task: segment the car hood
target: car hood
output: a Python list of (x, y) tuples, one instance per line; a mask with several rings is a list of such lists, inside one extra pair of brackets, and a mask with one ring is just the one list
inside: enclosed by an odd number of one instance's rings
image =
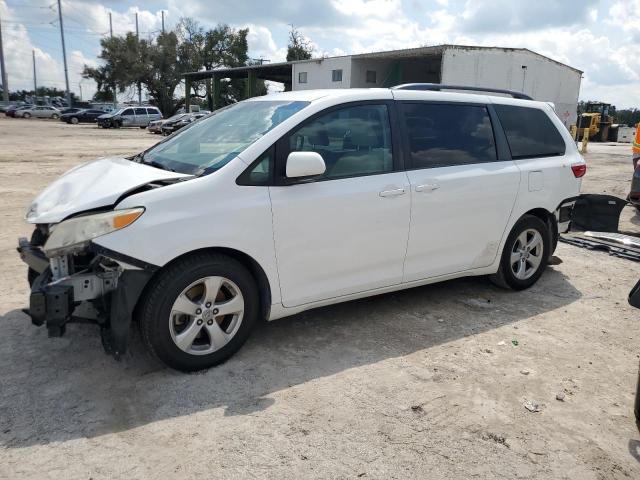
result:
[(28, 208), (25, 217), (28, 222), (42, 224), (57, 223), (74, 214), (85, 211), (114, 205), (124, 195), (151, 182), (191, 177), (190, 175), (162, 170), (148, 165), (142, 164), (118, 157), (94, 160), (71, 169), (56, 180), (40, 193)]

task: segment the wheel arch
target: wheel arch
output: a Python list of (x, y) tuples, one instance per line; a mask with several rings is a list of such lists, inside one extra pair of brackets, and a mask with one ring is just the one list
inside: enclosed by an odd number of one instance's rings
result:
[[(152, 280), (161, 272), (168, 267), (176, 262), (193, 255), (206, 253), (211, 253), (222, 254), (234, 259), (239, 262), (248, 269), (256, 282), (260, 299), (260, 314), (262, 318), (268, 319), (270, 313), (272, 294), (272, 287), (266, 274), (263, 268), (254, 258), (242, 251), (226, 247), (210, 247), (190, 251), (182, 254), (168, 262), (161, 268), (156, 271), (153, 276), (146, 285), (145, 290), (153, 283)], [(144, 297), (141, 294), (140, 298)]]
[(559, 234), (557, 220), (555, 214), (551, 212), (544, 208), (535, 208), (526, 212), (523, 216), (528, 214), (536, 217), (540, 219), (548, 225), (551, 242), (551, 246), (549, 254), (549, 259), (553, 254), (557, 246)]

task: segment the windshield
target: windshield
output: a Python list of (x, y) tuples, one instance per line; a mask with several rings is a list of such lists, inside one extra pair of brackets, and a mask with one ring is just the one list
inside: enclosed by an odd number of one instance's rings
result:
[(309, 104), (309, 102), (265, 101), (250, 101), (238, 103), (220, 110), (198, 121), (193, 122), (178, 133), (147, 151), (142, 158), (142, 162), (151, 164), (157, 167), (186, 174), (201, 175), (210, 173), (224, 166), (252, 143), (282, 122)]

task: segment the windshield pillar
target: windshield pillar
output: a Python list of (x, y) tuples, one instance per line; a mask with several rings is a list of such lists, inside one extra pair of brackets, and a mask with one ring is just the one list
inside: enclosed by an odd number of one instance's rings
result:
[(248, 70), (247, 75), (246, 98), (250, 98), (256, 96), (257, 92), (257, 75), (255, 70)]
[(189, 112), (190, 111), (191, 89), (191, 80), (189, 76), (185, 76), (185, 112)]

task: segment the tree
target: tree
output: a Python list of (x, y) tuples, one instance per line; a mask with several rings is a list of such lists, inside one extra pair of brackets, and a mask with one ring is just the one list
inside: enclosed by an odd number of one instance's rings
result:
[(82, 75), (84, 78), (93, 79), (97, 85), (97, 90), (93, 97), (93, 101), (104, 102), (114, 102), (114, 97), (115, 85), (110, 83), (109, 65), (105, 65), (97, 67), (89, 67), (85, 65)]
[[(206, 31), (193, 19), (183, 18), (174, 31), (160, 34), (156, 39), (139, 39), (133, 33), (101, 40), (102, 49), (99, 58), (104, 62), (101, 66), (94, 68), (85, 66), (83, 76), (94, 80), (98, 86), (97, 98), (111, 98), (110, 92), (116, 90), (122, 93), (139, 83), (148, 91), (152, 102), (160, 108), (165, 115), (172, 115), (182, 102), (175, 98), (175, 91), (182, 80), (184, 73), (204, 69), (210, 70), (222, 67), (234, 67), (246, 65), (248, 61), (247, 29), (236, 30), (226, 25), (219, 25), (213, 29)], [(240, 78), (221, 84), (221, 99), (224, 104), (233, 102), (244, 97), (246, 82)], [(194, 96), (202, 98), (206, 96), (202, 83), (194, 82), (192, 86)]]
[(288, 61), (307, 60), (312, 58), (312, 47), (310, 42), (292, 25), (289, 34), (289, 42), (286, 60)]
[[(178, 34), (181, 38), (180, 53), (183, 71), (213, 70), (224, 67), (229, 68), (244, 66), (249, 63), (247, 38), (249, 30), (243, 29), (237, 30), (224, 24), (219, 24), (213, 29), (204, 31), (197, 22), (189, 18), (183, 18), (177, 28)], [(223, 106), (232, 103), (244, 98), (247, 84), (244, 79), (232, 79), (220, 83), (221, 91), (218, 95)], [(193, 97), (206, 98), (205, 82), (193, 82), (191, 85)], [(259, 82), (258, 91), (266, 90), (263, 82)]]
[(98, 87), (98, 97), (103, 98), (111, 96), (107, 93), (116, 89), (121, 93), (125, 92), (130, 87), (139, 83), (148, 91), (152, 103), (158, 106), (165, 115), (171, 115), (176, 111), (175, 91), (182, 79), (182, 74), (178, 57), (178, 38), (174, 32), (162, 33), (154, 40), (140, 40), (131, 32), (123, 36), (108, 38), (101, 40), (102, 51), (98, 57), (106, 63), (98, 68), (85, 67), (83, 76), (94, 80)]
[(625, 125), (634, 126), (640, 123), (640, 109), (633, 108), (631, 109), (624, 109), (616, 111), (616, 122), (620, 124)]
[[(52, 87), (38, 87), (36, 97), (48, 97), (52, 99), (58, 98), (63, 99), (67, 98), (65, 90)], [(23, 101), (29, 97), (34, 97), (34, 90), (26, 90), (11, 91), (9, 93), (9, 99), (12, 101)], [(78, 103), (78, 99), (74, 92), (71, 91), (72, 103)], [(0, 87), (0, 96), (3, 90)], [(30, 98), (34, 101), (36, 99)]]

